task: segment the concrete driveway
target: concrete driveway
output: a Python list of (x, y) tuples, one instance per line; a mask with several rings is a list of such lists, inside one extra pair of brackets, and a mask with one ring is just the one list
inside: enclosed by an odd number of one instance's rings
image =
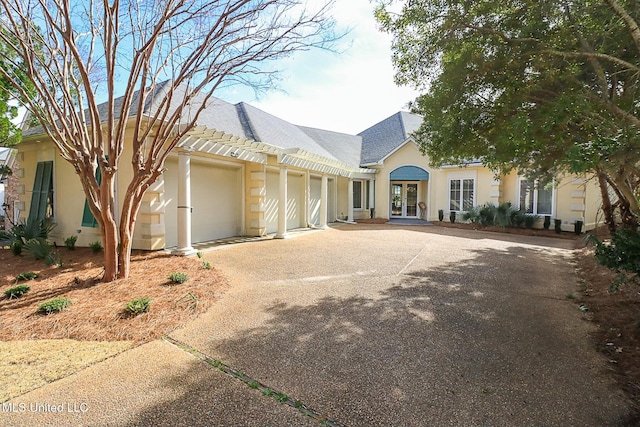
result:
[[(208, 253), (207, 260), (230, 275), (232, 287), (204, 316), (171, 336), (298, 401), (343, 426), (621, 426), (628, 412), (628, 403), (607, 372), (607, 362), (593, 350), (588, 337), (591, 326), (567, 295), (576, 293), (577, 284), (571, 259), (573, 241), (504, 235), (429, 227), (402, 227), (386, 225), (346, 225), (325, 231), (303, 234), (293, 239), (243, 244)], [(292, 407), (278, 403), (166, 342), (152, 342), (21, 397), (19, 401), (85, 402), (90, 409), (82, 414), (0, 414), (11, 425), (55, 424), (78, 425), (254, 426), (319, 425)]]

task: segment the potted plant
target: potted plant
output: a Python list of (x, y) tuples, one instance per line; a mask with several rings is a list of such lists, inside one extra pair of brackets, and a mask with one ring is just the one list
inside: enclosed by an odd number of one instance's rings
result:
[(555, 219), (554, 222), (555, 232), (558, 234), (560, 234), (562, 230), (561, 231), (562, 220), (560, 219)]

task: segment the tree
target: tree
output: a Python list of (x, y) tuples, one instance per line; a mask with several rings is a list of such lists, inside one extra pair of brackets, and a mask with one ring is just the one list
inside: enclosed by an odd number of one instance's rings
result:
[(610, 185), (618, 198), (618, 204), (626, 224), (636, 227), (640, 209), (638, 202), (640, 149), (640, 121), (638, 75), (640, 68), (640, 10), (637, 2), (624, 0), (547, 0), (534, 2), (523, 0), (416, 0), (404, 3), (399, 14), (385, 1), (375, 11), (381, 27), (394, 36), (393, 57), (398, 84), (412, 84), (428, 91), (412, 104), (413, 111), (424, 116), (425, 120), (415, 136), (423, 151), (437, 164), (478, 159), (494, 170), (505, 173), (514, 169), (546, 180), (563, 173), (592, 172), (599, 175), (604, 194)]
[[(12, 96), (11, 81), (3, 77), (0, 73), (0, 147), (10, 147), (15, 145), (21, 140), (21, 130), (12, 121), (18, 117), (18, 107), (11, 104)], [(8, 72), (17, 77), (17, 81), (24, 85), (24, 81), (20, 79), (20, 70), (22, 66), (21, 62), (15, 58), (10, 50), (0, 40), (0, 69), (4, 69)], [(12, 57), (11, 62), (4, 60), (7, 57)]]
[[(8, 54), (0, 53), (0, 60), (16, 66), (18, 60), (27, 64), (26, 77), (33, 85), (33, 94), (26, 91), (15, 73), (0, 69), (0, 74), (11, 83), (10, 93), (24, 102), (26, 107), (42, 126), (65, 160), (72, 164), (80, 178), (91, 211), (99, 224), (105, 251), (105, 282), (129, 275), (130, 255), (135, 222), (145, 190), (161, 176), (165, 159), (184, 135), (196, 125), (199, 116), (220, 86), (230, 82), (248, 83), (258, 90), (270, 87), (274, 72), (264, 68), (263, 62), (279, 58), (298, 50), (327, 46), (332, 40), (332, 21), (326, 16), (333, 0), (329, 0), (315, 11), (308, 10), (299, 0), (80, 0), (28, 1), (0, 0), (0, 20), (5, 31), (0, 32), (0, 41), (6, 45)], [(119, 211), (120, 225), (116, 225), (114, 209), (114, 183), (117, 173), (129, 161), (134, 173)], [(133, 120), (132, 158), (123, 158), (125, 131), (129, 120)], [(137, 114), (131, 119), (130, 112), (141, 112), (152, 99), (157, 107), (147, 115)], [(100, 97), (105, 91), (106, 108), (98, 108)], [(119, 103), (115, 102), (120, 86), (123, 92)], [(102, 177), (99, 183), (95, 176), (98, 168)]]

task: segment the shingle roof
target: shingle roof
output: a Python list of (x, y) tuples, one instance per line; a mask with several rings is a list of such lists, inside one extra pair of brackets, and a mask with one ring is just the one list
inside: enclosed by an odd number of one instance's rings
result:
[[(422, 117), (406, 112), (399, 112), (356, 135), (352, 135), (325, 130), (295, 125), (243, 102), (236, 104), (232, 104), (217, 98), (210, 98), (207, 106), (198, 116), (198, 124), (230, 134), (285, 149), (296, 148), (355, 167), (378, 162), (406, 141), (411, 133), (419, 127), (422, 121)], [(163, 99), (170, 81), (155, 84), (152, 95), (147, 98), (143, 111), (149, 115)], [(39, 126), (23, 131), (23, 136), (30, 136), (44, 133), (43, 128)], [(139, 90), (134, 95), (130, 116), (138, 115), (137, 101)], [(115, 103), (116, 115), (120, 110), (122, 98), (116, 98)], [(107, 103), (98, 106), (101, 115), (106, 115)], [(202, 95), (191, 102), (194, 107), (204, 100)], [(175, 102), (180, 102), (181, 98), (178, 94), (174, 94)]]
[(360, 167), (360, 160), (362, 145), (362, 137), (343, 133), (330, 131), (307, 127), (299, 126), (300, 129), (308, 135), (317, 143), (329, 152), (336, 158), (350, 166), (356, 167)]
[(422, 121), (422, 117), (408, 112), (399, 112), (359, 133), (363, 140), (362, 144), (361, 165), (365, 165), (379, 162), (409, 139), (411, 133), (418, 129)]

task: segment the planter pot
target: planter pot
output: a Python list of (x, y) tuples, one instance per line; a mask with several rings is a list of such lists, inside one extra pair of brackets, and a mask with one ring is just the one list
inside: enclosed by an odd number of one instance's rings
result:
[(544, 221), (543, 225), (545, 230), (548, 230), (550, 227), (551, 221), (551, 217), (547, 215), (547, 216), (544, 217)]
[(583, 221), (576, 221), (574, 224), (574, 231), (576, 235), (580, 235), (582, 232), (583, 225)]
[(454, 211), (450, 212), (450, 221), (451, 223), (455, 223), (456, 217), (456, 213), (457, 212)]
[(556, 219), (554, 220), (555, 232), (558, 234), (560, 234), (562, 230), (561, 231), (562, 220), (560, 219)]
[(439, 221), (443, 221), (444, 216), (444, 212), (441, 208), (439, 211), (438, 209), (438, 215)]

